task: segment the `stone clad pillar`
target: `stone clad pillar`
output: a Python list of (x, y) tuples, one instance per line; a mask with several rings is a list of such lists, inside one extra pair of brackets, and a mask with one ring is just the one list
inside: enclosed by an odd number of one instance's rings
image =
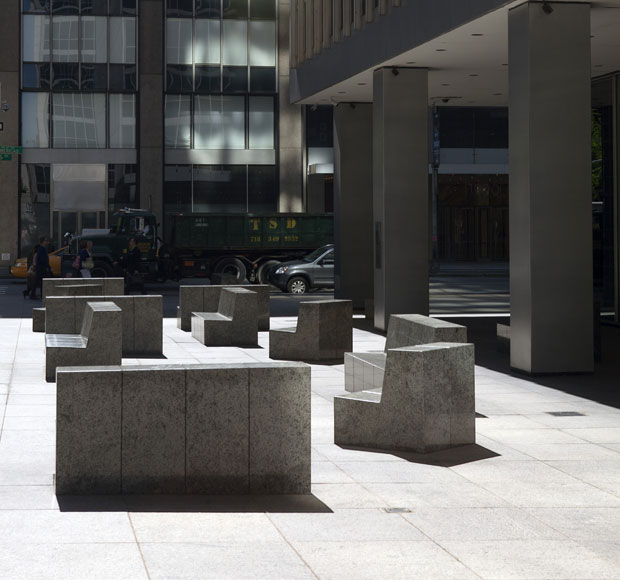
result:
[(590, 5), (575, 3), (550, 3), (551, 11), (544, 11), (540, 2), (529, 2), (509, 11), (510, 150), (510, 269), (511, 291), (511, 367), (529, 373), (591, 372), (593, 368), (593, 287), (592, 264), (590, 41)]
[(430, 240), (429, 224), (428, 117), (428, 74), (426, 69), (389, 67), (375, 70), (373, 80), (373, 174), (374, 220), (372, 233), (374, 240), (374, 285), (375, 327), (386, 330), (390, 314), (429, 314), (429, 275), (428, 268)]
[(373, 202), (372, 179), (372, 104), (360, 103), (341, 103), (334, 110), (334, 229), (335, 251), (335, 298), (352, 299), (354, 308), (363, 307), (366, 299), (372, 299), (374, 290), (373, 271)]

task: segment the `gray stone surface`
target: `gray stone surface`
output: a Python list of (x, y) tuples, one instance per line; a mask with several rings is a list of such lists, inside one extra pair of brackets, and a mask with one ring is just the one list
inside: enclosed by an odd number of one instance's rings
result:
[(45, 308), (32, 308), (32, 326), (33, 332), (45, 332), (45, 321), (46, 317)]
[(250, 369), (249, 386), (250, 424), (250, 493), (272, 493), (301, 494), (310, 493), (310, 403), (310, 367), (299, 363), (288, 363), (281, 367), (254, 368)]
[(95, 366), (87, 369), (62, 367), (57, 372), (56, 468), (56, 493), (61, 494), (104, 493), (121, 493), (121, 368), (108, 369), (104, 376)]
[(133, 353), (144, 356), (156, 356), (162, 354), (163, 336), (163, 296), (159, 295), (146, 295), (142, 296), (133, 296), (133, 306), (134, 310), (133, 323), (134, 346)]
[(300, 302), (297, 328), (291, 329), (270, 330), (269, 353), (270, 358), (275, 359), (317, 361), (342, 361), (345, 352), (352, 350), (352, 302), (348, 300), (320, 300), (309, 302)]
[(56, 368), (60, 366), (78, 366), (111, 365), (120, 364), (122, 357), (122, 312), (120, 308), (111, 302), (88, 302), (86, 308), (81, 330), (79, 335), (65, 334), (46, 334), (46, 381), (51, 382), (55, 381)]
[(98, 295), (120, 295), (124, 294), (124, 279), (117, 277), (115, 278), (47, 278), (43, 279), (42, 288), (42, 296), (44, 305), (48, 296), (61, 295), (86, 295), (92, 291), (88, 290), (77, 294), (68, 294), (66, 290), (57, 290), (64, 286), (100, 286)]
[(122, 428), (122, 493), (185, 493), (185, 373), (183, 369), (150, 368), (145, 372), (135, 367), (122, 370), (122, 409), (123, 413)]
[(235, 367), (211, 365), (207, 367), (199, 367), (188, 368), (186, 372), (186, 399), (187, 403), (186, 420), (186, 489), (188, 493), (229, 493), (249, 493), (249, 475), (248, 471), (249, 441), (248, 419), (249, 413), (248, 385), (249, 377), (248, 369), (239, 364)]
[(391, 450), (402, 450), (425, 453), (475, 442), (474, 377), (474, 348), (472, 344), (448, 343), (436, 343), (388, 350), (383, 389), (372, 389), (334, 398), (334, 426), (335, 442), (339, 444)]
[(193, 312), (202, 312), (206, 311), (204, 307), (204, 297), (203, 286), (179, 286), (179, 305), (177, 313), (177, 327), (186, 332), (191, 332), (191, 320)]
[(253, 346), (257, 344), (258, 340), (257, 313), (257, 294), (247, 289), (235, 287), (222, 288), (219, 301), (218, 312), (194, 312), (192, 318), (192, 336), (201, 343), (210, 346)]

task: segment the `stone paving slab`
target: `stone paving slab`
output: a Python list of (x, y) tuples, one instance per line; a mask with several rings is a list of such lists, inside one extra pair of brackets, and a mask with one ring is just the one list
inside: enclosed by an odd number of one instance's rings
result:
[[(292, 498), (234, 500), (221, 496), (157, 499), (150, 496), (106, 496), (57, 500), (53, 489), (55, 441), (55, 383), (45, 384), (43, 335), (32, 333), (30, 320), (0, 319), (0, 530), (0, 576), (1, 580), (167, 580), (230, 579), (445, 580), (620, 580), (620, 410), (545, 386), (537, 380), (476, 366), (476, 387), (477, 433), (477, 445), (427, 455), (386, 453), (341, 448), (333, 444), (333, 397), (344, 392), (344, 365), (312, 365), (312, 495), (302, 501)], [(268, 362), (269, 333), (259, 332), (258, 348), (204, 347), (176, 328), (174, 319), (164, 319), (163, 359), (123, 359), (123, 364)], [(354, 351), (382, 351), (386, 338), (354, 328)], [(271, 318), (272, 329), (295, 325), (295, 317)], [(569, 416), (550, 415), (557, 410), (581, 414)]]

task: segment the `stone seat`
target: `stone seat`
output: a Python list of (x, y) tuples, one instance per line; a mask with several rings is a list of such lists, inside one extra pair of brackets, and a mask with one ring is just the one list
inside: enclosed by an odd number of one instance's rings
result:
[[(48, 296), (85, 295), (93, 295), (91, 289), (76, 293), (75, 287), (98, 286), (98, 292), (94, 295), (120, 295), (124, 294), (124, 278), (119, 277), (104, 278), (44, 278), (42, 285), (42, 297), (44, 305)], [(69, 290), (62, 290), (61, 288), (66, 286), (73, 287)]]
[(257, 294), (247, 289), (238, 287), (226, 287), (221, 290), (218, 308), (218, 312), (192, 312), (192, 336), (201, 343), (210, 346), (254, 346), (258, 344)]
[(389, 349), (439, 342), (467, 342), (467, 327), (418, 314), (402, 314), (400, 315), (391, 315), (389, 320), (387, 336), (384, 352), (358, 353), (346, 353), (344, 358), (345, 368), (345, 391), (354, 392), (370, 388), (381, 388), (386, 364), (386, 354)]
[(425, 453), (462, 445), (475, 443), (474, 344), (439, 342), (387, 350), (385, 376), (382, 387), (355, 392), (334, 398), (334, 434), (335, 444), (376, 449), (405, 451)]
[(56, 374), (56, 368), (60, 366), (82, 366), (120, 364), (122, 359), (122, 310), (112, 302), (87, 302), (80, 334), (46, 334), (46, 381), (54, 382)]
[(271, 330), (269, 336), (269, 358), (276, 359), (311, 361), (342, 361), (345, 352), (352, 349), (352, 300), (319, 300), (315, 301), (300, 302), (297, 326), (283, 329)]

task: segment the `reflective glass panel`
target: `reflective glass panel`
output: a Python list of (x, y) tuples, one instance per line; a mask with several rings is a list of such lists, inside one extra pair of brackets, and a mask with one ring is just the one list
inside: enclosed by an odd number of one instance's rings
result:
[(110, 63), (136, 64), (136, 19), (128, 17), (122, 18), (113, 17), (109, 19), (110, 36)]
[[(178, 213), (191, 213), (192, 209), (192, 167), (189, 165), (169, 165), (164, 167), (164, 179), (163, 194), (164, 212), (166, 215)], [(164, 226), (164, 239), (170, 239), (170, 229), (172, 224), (169, 219), (165, 219)]]
[(136, 65), (109, 64), (109, 86), (110, 90), (124, 90), (133, 91), (137, 90), (137, 86)]
[(167, 16), (172, 17), (187, 17), (191, 18), (193, 14), (193, 0), (166, 0), (166, 12)]
[(172, 65), (168, 64), (166, 68), (166, 87), (169, 92), (193, 92), (193, 70), (191, 65)]
[(249, 26), (249, 38), (250, 42), (249, 47), (250, 61), (250, 65), (259, 66), (275, 66), (276, 62), (276, 34), (275, 21), (250, 21)]
[(205, 93), (220, 93), (220, 70), (219, 66), (203, 66), (195, 66), (195, 91)]
[(109, 148), (135, 148), (136, 142), (136, 132), (135, 95), (131, 94), (109, 94)]
[(166, 50), (166, 62), (170, 64), (192, 64), (192, 20), (186, 19), (167, 19)]
[(247, 19), (248, 13), (248, 4), (247, 0), (223, 0), (223, 14), (224, 18), (229, 19)]
[(83, 90), (107, 90), (108, 86), (108, 69), (107, 64), (100, 64), (90, 63), (88, 64), (82, 64), (80, 68), (81, 70), (80, 88)]
[(81, 50), (81, 61), (86, 62), (103, 63), (107, 62), (107, 37), (108, 39), (107, 25), (108, 19), (105, 17), (86, 16), (81, 18), (81, 36), (80, 40)]
[(225, 65), (247, 65), (247, 21), (227, 20), (222, 21), (222, 63)]
[(52, 13), (54, 14), (77, 15), (79, 12), (79, 0), (52, 0)]
[(21, 114), (22, 136), (22, 143), (23, 147), (44, 148), (49, 147), (49, 93), (41, 93), (23, 92), (21, 96)]
[(251, 67), (250, 72), (250, 92), (276, 92), (276, 80), (275, 67)]
[(109, 7), (110, 11), (110, 15), (137, 15), (137, 0), (110, 0)]
[(274, 0), (250, 0), (250, 19), (258, 19), (275, 20), (276, 16), (276, 9)]
[(221, 14), (221, 0), (195, 0), (195, 17), (215, 18), (219, 18)]
[(21, 255), (25, 255), (30, 251), (43, 235), (47, 236), (51, 235), (50, 226), (50, 166), (46, 164), (26, 164), (22, 163), (20, 168), (22, 189), (20, 196), (21, 200), (20, 225), (21, 237), (20, 241)]
[(24, 15), (22, 21), (22, 49), (23, 61), (28, 62), (44, 62), (49, 61), (50, 55), (50, 19), (48, 16), (36, 15)]
[(105, 148), (106, 126), (106, 116), (105, 95), (92, 93), (54, 93), (53, 98), (52, 116), (53, 138), (53, 146), (59, 148)]
[(134, 208), (138, 207), (139, 202), (137, 188), (137, 166), (134, 164), (110, 164), (108, 167), (108, 210), (110, 214), (118, 209), (129, 207)]
[(78, 63), (58, 63), (56, 62), (52, 64), (52, 88), (59, 90), (79, 90), (79, 67)]
[(273, 212), (277, 211), (278, 194), (276, 187), (276, 167), (274, 165), (248, 166), (248, 212)]
[(81, 0), (81, 15), (108, 16), (108, 0)]
[(199, 149), (245, 149), (245, 128), (244, 97), (207, 95), (197, 95), (195, 99), (194, 126), (194, 148)]
[(50, 67), (49, 63), (42, 63), (38, 64), (34, 63), (27, 63), (23, 65), (23, 88), (39, 88), (50, 89)]
[(196, 19), (195, 24), (194, 49), (194, 62), (197, 64), (218, 64), (220, 61), (220, 20)]
[(212, 166), (196, 165), (193, 169), (193, 212), (245, 212), (247, 207), (246, 202), (247, 197), (246, 190), (246, 167), (242, 165), (232, 165)]
[(52, 60), (56, 62), (78, 62), (78, 25), (79, 21), (78, 17), (68, 16), (54, 16), (52, 19)]
[(166, 95), (165, 100), (165, 146), (172, 148), (190, 148), (191, 109), (191, 97), (188, 95)]
[(223, 77), (223, 93), (232, 93), (247, 92), (247, 67), (224, 66), (222, 71)]
[(274, 149), (274, 101), (273, 97), (250, 97), (249, 102), (249, 149)]
[(51, 0), (23, 0), (23, 12), (40, 12), (48, 14), (50, 12), (51, 4)]

